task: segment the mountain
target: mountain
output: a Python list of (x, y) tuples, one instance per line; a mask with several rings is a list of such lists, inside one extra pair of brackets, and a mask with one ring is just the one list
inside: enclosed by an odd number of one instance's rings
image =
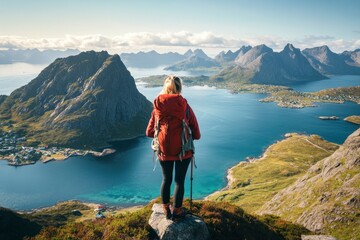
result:
[(302, 52), (307, 59), (308, 59), (310, 63), (315, 69), (324, 74), (331, 75), (340, 75), (353, 74), (355, 75), (360, 74), (360, 50), (352, 52), (345, 52), (341, 54), (337, 54), (331, 51), (328, 46), (320, 46), (322, 47), (308, 48), (303, 50)]
[(272, 214), (277, 215), (286, 220), (300, 224), (313, 231), (318, 232), (325, 232), (329, 234), (344, 236), (343, 233), (347, 233), (347, 239), (357, 239), (360, 233), (360, 149), (360, 129), (358, 129), (346, 139), (343, 145), (330, 156), (318, 162), (309, 169), (304, 176), (301, 177), (293, 184), (279, 192), (268, 202), (264, 205), (258, 213), (263, 214)]
[(187, 58), (183, 60), (165, 68), (165, 70), (178, 71), (188, 71), (202, 69), (217, 67), (221, 67), (219, 63), (213, 59), (209, 57), (200, 49), (197, 49), (194, 51), (189, 50), (183, 55), (188, 57)]
[(249, 64), (253, 62), (258, 58), (265, 54), (266, 53), (273, 53), (273, 50), (265, 45), (263, 44), (261, 45), (255, 46), (255, 47), (250, 49), (247, 51), (242, 51), (241, 54), (239, 54), (235, 60), (235, 62), (238, 66), (245, 67)]
[(287, 44), (281, 52), (275, 52), (270, 48), (264, 45), (260, 45), (253, 48), (248, 51), (243, 55), (239, 55), (235, 61), (236, 65), (223, 70), (218, 74), (213, 76), (212, 79), (219, 81), (234, 81), (244, 83), (284, 85), (299, 82), (323, 79), (327, 78), (321, 74), (312, 67), (308, 61), (302, 54), (299, 49), (295, 48), (292, 44)]
[(122, 60), (127, 67), (147, 68), (151, 68), (163, 65), (166, 65), (173, 64), (186, 58), (182, 55), (178, 53), (170, 52), (162, 54), (160, 54), (155, 51), (149, 51), (149, 52), (127, 53), (121, 53), (120, 56)]
[(242, 46), (241, 48), (234, 52), (233, 52), (230, 50), (226, 52), (224, 51), (220, 52), (216, 57), (215, 55), (215, 60), (221, 64), (224, 64), (234, 62), (236, 58), (237, 58), (239, 54), (242, 55), (244, 54), (251, 49), (251, 46)]
[(41, 51), (37, 49), (31, 49), (19, 50), (10, 49), (6, 50), (0, 50), (0, 64), (8, 64), (18, 62), (22, 62), (34, 64), (48, 64), (52, 62), (57, 58), (67, 57), (71, 55), (74, 55), (79, 54), (80, 51), (75, 49), (68, 49), (64, 51), (56, 50), (47, 50)]
[(28, 84), (12, 92), (10, 96), (6, 98), (0, 106), (0, 114), (1, 118), (17, 122), (16, 126), (24, 128), (28, 136), (49, 144), (77, 147), (99, 147), (107, 145), (107, 142), (138, 136), (144, 133), (152, 108), (151, 104), (137, 89), (133, 78), (120, 59), (119, 55), (109, 55), (106, 51), (98, 52), (91, 51), (80, 53), (79, 55), (58, 59), (48, 66), (34, 79)]

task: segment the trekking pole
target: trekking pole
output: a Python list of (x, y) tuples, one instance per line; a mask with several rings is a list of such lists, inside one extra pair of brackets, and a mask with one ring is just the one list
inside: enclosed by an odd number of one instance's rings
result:
[(192, 212), (192, 191), (193, 175), (194, 161), (194, 157), (192, 157), (191, 162), (191, 167), (190, 182), (190, 212)]

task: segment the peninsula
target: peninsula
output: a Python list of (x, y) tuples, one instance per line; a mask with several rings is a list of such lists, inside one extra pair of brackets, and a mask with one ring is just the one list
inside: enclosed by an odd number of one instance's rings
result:
[(294, 133), (286, 134), (285, 139), (270, 146), (260, 158), (241, 162), (228, 171), (228, 183), (227, 187), (207, 197), (207, 199), (223, 202), (229, 202), (239, 206), (248, 212), (263, 215), (270, 214), (278, 216), (291, 222), (299, 224), (318, 234), (326, 234), (334, 236), (340, 239), (356, 239), (360, 233), (359, 223), (360, 221), (358, 204), (355, 203), (359, 196), (359, 178), (360, 128), (349, 136), (341, 146), (326, 141), (315, 135), (301, 135)]

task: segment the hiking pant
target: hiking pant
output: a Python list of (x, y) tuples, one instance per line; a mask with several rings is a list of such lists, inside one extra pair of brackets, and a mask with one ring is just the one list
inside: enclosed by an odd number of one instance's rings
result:
[(190, 162), (191, 158), (186, 159), (170, 161), (159, 161), (162, 168), (163, 178), (161, 189), (161, 195), (162, 203), (165, 204), (169, 203), (170, 199), (170, 190), (172, 181), (173, 169), (175, 164), (175, 180), (174, 203), (174, 207), (177, 208), (181, 207), (182, 205), (184, 194), (184, 185), (186, 173)]

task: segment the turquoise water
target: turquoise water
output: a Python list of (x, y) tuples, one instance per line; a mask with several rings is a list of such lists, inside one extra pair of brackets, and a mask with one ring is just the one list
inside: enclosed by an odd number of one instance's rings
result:
[[(254, 94), (230, 94), (224, 90), (217, 90), (210, 88), (193, 87), (184, 89), (184, 95), (196, 113), (202, 132), (202, 139), (196, 142), (196, 159), (198, 168), (194, 174), (194, 198), (201, 198), (225, 186), (227, 169), (243, 160), (248, 156), (259, 156), (271, 144), (282, 138), (286, 132), (298, 132), (312, 134), (317, 134), (330, 141), (342, 143), (348, 135), (357, 129), (356, 125), (341, 120), (337, 121), (322, 121), (317, 118), (321, 115), (338, 115), (341, 119), (349, 115), (360, 114), (360, 106), (352, 103), (340, 104), (320, 104), (317, 108), (294, 109), (279, 108), (274, 103), (261, 103), (257, 101), (264, 95)], [(150, 147), (150, 139), (142, 137), (131, 141), (123, 143), (116, 154), (104, 158), (84, 157), (73, 157), (66, 161), (43, 164), (39, 163), (30, 166), (18, 167), (7, 166), (5, 161), (0, 161), (0, 205), (6, 207), (19, 210), (23, 210), (52, 205), (56, 202), (71, 199), (77, 199), (114, 205), (128, 206), (132, 205), (143, 204), (158, 196), (161, 179), (161, 171), (159, 164), (154, 172)], [(154, 99), (160, 88), (148, 88), (139, 87), (140, 91), (150, 99)], [(187, 178), (185, 195), (189, 196), (189, 182)]]
[[(196, 160), (198, 168), (194, 173), (194, 187), (193, 194), (195, 198), (201, 198), (225, 186), (227, 169), (250, 156), (255, 157), (260, 156), (268, 146), (281, 139), (286, 132), (297, 132), (311, 134), (318, 134), (327, 140), (341, 144), (358, 126), (341, 120), (335, 121), (322, 121), (317, 118), (322, 115), (336, 115), (342, 119), (348, 115), (360, 114), (360, 105), (352, 103), (340, 104), (319, 104), (316, 108), (290, 109), (277, 107), (274, 103), (261, 103), (257, 101), (265, 96), (260, 94), (230, 94), (225, 90), (220, 90), (204, 87), (192, 87), (184, 89), (184, 95), (196, 113), (202, 133), (202, 139), (196, 142)], [(152, 152), (150, 148), (150, 139), (143, 137), (139, 138), (119, 144), (117, 153), (103, 158), (87, 157), (72, 157), (66, 161), (52, 162), (46, 164), (38, 163), (34, 165), (19, 167), (8, 166), (6, 161), (0, 161), (0, 206), (18, 210), (25, 210), (53, 205), (57, 202), (72, 199), (102, 203), (112, 205), (127, 206), (143, 204), (158, 196), (161, 179), (161, 171), (159, 163), (153, 172)], [(345, 86), (360, 85), (360, 76), (338, 76), (327, 80), (300, 85), (293, 88), (305, 91), (312, 91), (339, 86)], [(14, 77), (15, 81), (8, 81), (7, 90), (10, 92), (28, 80), (25, 75), (21, 77)], [(139, 89), (151, 102), (161, 89), (158, 88), (146, 88), (138, 86)], [(7, 75), (0, 71), (0, 90), (4, 89), (2, 76)], [(187, 178), (185, 197), (189, 197), (189, 178)], [(12, 78), (9, 73), (5, 79)]]

